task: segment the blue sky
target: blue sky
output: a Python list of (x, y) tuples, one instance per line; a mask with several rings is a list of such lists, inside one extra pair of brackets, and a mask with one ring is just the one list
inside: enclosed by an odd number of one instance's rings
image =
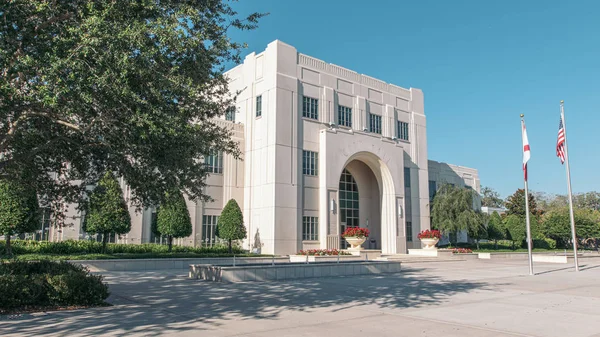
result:
[(504, 197), (522, 187), (520, 114), (524, 112), (532, 154), (529, 169), (530, 190), (566, 194), (565, 170), (554, 153), (559, 117), (559, 102), (564, 99), (565, 105), (573, 192), (600, 191), (599, 167), (600, 119), (600, 1), (407, 1), (381, 0), (366, 1), (350, 0), (242, 0), (233, 7), (243, 15), (254, 11), (271, 12), (254, 32), (235, 32), (231, 35), (234, 40), (248, 42), (247, 53), (263, 50), (269, 42), (278, 39), (295, 46), (300, 52), (406, 88), (414, 87), (424, 90), (428, 132), (429, 159), (478, 168), (482, 185), (493, 187)]

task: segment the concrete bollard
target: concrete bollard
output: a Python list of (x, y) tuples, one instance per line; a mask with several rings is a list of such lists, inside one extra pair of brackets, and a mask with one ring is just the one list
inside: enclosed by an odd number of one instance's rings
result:
[(237, 266), (236, 265), (236, 257), (234, 254), (233, 259), (233, 267)]

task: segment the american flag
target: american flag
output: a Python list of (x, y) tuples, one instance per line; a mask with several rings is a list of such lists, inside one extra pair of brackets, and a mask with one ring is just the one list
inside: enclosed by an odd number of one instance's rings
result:
[(557, 138), (556, 153), (559, 158), (561, 162), (561, 164), (564, 164), (565, 158), (564, 146), (565, 140), (565, 136), (563, 123), (562, 116), (561, 116), (559, 124), (558, 136)]

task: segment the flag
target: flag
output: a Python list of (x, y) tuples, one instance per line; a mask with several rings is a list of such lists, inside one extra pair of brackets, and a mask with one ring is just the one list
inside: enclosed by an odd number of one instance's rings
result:
[(522, 130), (523, 150), (523, 164), (524, 178), (526, 182), (527, 180), (527, 162), (529, 161), (530, 157), (530, 147), (526, 131), (525, 123), (526, 122), (522, 121)]
[(561, 114), (559, 125), (558, 135), (557, 138), (556, 152), (557, 158), (558, 156), (562, 164), (564, 164), (565, 160), (565, 153), (564, 149), (565, 137), (562, 115)]

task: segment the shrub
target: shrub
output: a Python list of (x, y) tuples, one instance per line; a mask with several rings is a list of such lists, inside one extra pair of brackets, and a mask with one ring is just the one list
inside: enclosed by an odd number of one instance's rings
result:
[(452, 248), (451, 250), (453, 254), (469, 254), (474, 252), (471, 249), (467, 248)]
[(65, 262), (54, 262), (48, 261), (26, 262), (17, 261), (0, 264), (0, 312), (7, 312), (58, 306), (102, 305), (109, 294), (107, 285), (103, 283), (102, 276), (92, 275), (86, 268)]
[(556, 245), (556, 240), (548, 238), (543, 238), (545, 239), (534, 239), (533, 242), (533, 246), (534, 248), (547, 249), (556, 249), (557, 243)]
[[(93, 241), (86, 241), (82, 240), (78, 241), (70, 240), (58, 242), (23, 240), (12, 241), (13, 251), (16, 255), (31, 254), (74, 255), (97, 254), (102, 254), (102, 243)], [(144, 244), (108, 244), (106, 254), (160, 254), (168, 252), (168, 246), (164, 245), (149, 243)], [(173, 246), (172, 252), (175, 253), (216, 254), (228, 254), (228, 250), (227, 246), (219, 245), (220, 246), (204, 247), (178, 246)], [(235, 246), (231, 248), (234, 254), (243, 254), (244, 250)], [(0, 240), (0, 250), (3, 249), (4, 242)]]

